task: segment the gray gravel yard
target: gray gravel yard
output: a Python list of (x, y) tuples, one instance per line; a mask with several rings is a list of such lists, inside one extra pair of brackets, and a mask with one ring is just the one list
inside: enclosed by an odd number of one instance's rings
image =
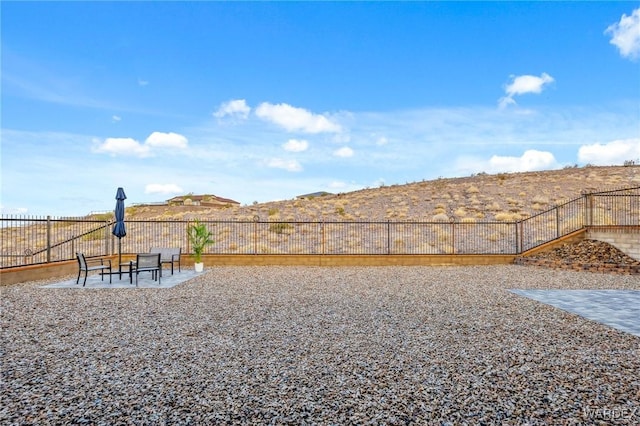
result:
[(515, 266), (463, 267), (214, 267), (203, 275), (171, 289), (45, 289), (42, 282), (1, 287), (1, 424), (231, 424), (562, 424), (640, 424), (640, 338), (509, 292), (508, 289), (640, 289), (640, 278)]

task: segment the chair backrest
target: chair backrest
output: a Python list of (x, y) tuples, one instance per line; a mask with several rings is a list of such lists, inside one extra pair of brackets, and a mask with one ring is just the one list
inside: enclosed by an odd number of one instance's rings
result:
[(83, 253), (76, 252), (77, 257), (77, 261), (78, 259), (80, 269), (86, 269), (87, 267), (87, 265), (85, 257)]
[(179, 256), (181, 253), (181, 248), (164, 248), (152, 247), (149, 252), (152, 253), (160, 253), (161, 255), (161, 261), (170, 261), (174, 260), (173, 256)]
[(151, 268), (160, 267), (160, 253), (146, 253), (142, 254), (138, 254), (136, 259), (137, 263), (137, 268)]

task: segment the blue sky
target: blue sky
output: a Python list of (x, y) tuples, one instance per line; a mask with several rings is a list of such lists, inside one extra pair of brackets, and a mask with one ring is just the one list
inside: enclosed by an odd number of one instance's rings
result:
[(2, 213), (72, 216), (114, 209), (116, 188), (124, 187), (129, 203), (158, 202), (183, 193), (207, 193), (235, 199), (244, 204), (289, 198), (314, 191), (346, 192), (362, 188), (473, 174), (553, 169), (576, 164), (616, 165), (628, 160), (640, 160), (640, 2), (259, 2), (1, 2), (1, 117)]

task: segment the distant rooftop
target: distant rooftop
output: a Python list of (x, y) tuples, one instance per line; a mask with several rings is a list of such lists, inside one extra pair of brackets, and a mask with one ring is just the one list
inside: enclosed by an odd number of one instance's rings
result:
[(296, 198), (300, 199), (309, 198), (313, 198), (325, 196), (330, 195), (334, 195), (334, 194), (324, 191), (318, 191), (320, 192), (316, 192), (302, 195), (297, 196)]
[(188, 195), (177, 196), (167, 200), (167, 205), (188, 205), (211, 206), (219, 206), (232, 204), (233, 205), (239, 205), (240, 203), (234, 200), (217, 196), (216, 195), (208, 194), (201, 195), (187, 194)]

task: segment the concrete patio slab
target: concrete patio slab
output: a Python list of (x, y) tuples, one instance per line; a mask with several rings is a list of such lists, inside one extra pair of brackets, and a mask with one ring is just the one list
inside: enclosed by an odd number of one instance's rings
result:
[(614, 328), (640, 337), (640, 290), (534, 290), (512, 289), (511, 292), (555, 307)]
[(115, 288), (126, 288), (130, 289), (141, 288), (172, 288), (189, 280), (205, 273), (196, 273), (193, 269), (190, 269), (179, 272), (176, 271), (172, 276), (170, 271), (165, 270), (159, 283), (151, 278), (151, 273), (147, 272), (141, 273), (138, 277), (138, 283), (137, 288), (135, 276), (133, 278), (133, 283), (130, 283), (128, 274), (124, 273), (121, 280), (118, 274), (112, 274), (112, 283), (109, 283), (109, 277), (105, 276), (103, 281), (99, 274), (90, 274), (87, 279), (85, 287), (82, 286), (84, 275), (80, 278), (80, 282), (76, 285), (76, 278), (69, 279), (42, 286), (44, 288), (65, 288), (82, 289)]

